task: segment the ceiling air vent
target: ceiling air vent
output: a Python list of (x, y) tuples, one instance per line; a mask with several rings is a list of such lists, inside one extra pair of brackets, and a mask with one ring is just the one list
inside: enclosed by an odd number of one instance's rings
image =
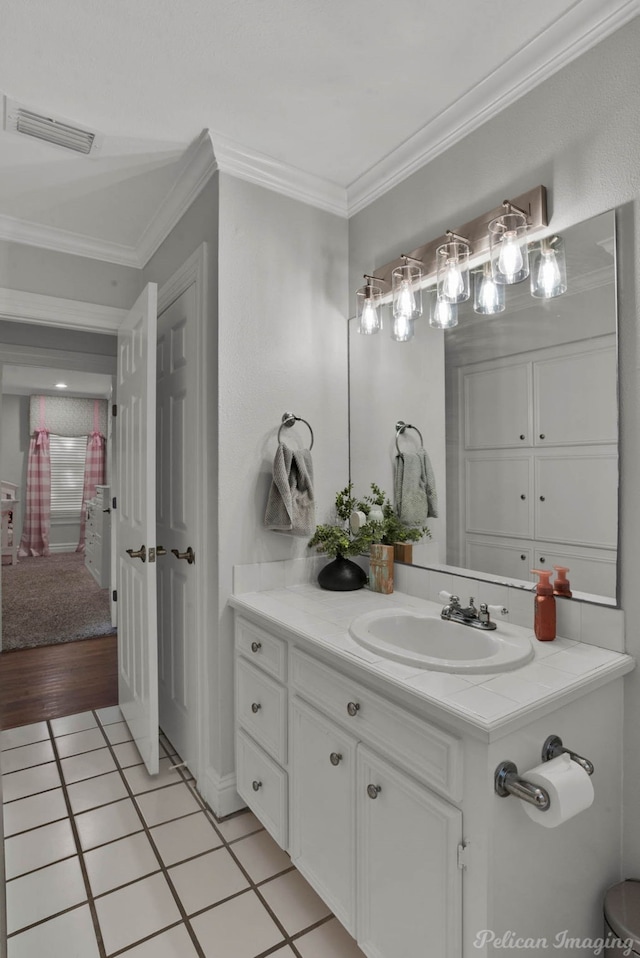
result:
[(85, 155), (95, 151), (97, 144), (97, 133), (77, 127), (59, 119), (38, 113), (11, 101), (7, 100), (5, 114), (5, 129), (35, 138)]

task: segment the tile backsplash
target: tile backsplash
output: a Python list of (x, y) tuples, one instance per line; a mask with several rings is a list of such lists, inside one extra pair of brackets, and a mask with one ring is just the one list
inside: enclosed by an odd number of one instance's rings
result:
[[(506, 620), (516, 625), (533, 629), (533, 592), (526, 589), (495, 584), (457, 575), (449, 571), (437, 571), (395, 563), (395, 590), (443, 604), (445, 600), (438, 594), (443, 591), (459, 595), (464, 603), (472, 595), (477, 603), (483, 602), (508, 608)], [(556, 598), (557, 632), (559, 636), (618, 652), (625, 652), (624, 615), (622, 610), (580, 601), (573, 598)], [(291, 587), (316, 583), (318, 572), (328, 560), (323, 555), (310, 557), (234, 566), (233, 594)], [(363, 559), (359, 562), (366, 570), (368, 561)], [(499, 622), (501, 614), (493, 612), (493, 617)]]

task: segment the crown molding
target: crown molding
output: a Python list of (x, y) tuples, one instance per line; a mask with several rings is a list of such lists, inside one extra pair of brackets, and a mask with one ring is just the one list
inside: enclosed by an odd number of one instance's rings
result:
[(252, 150), (217, 133), (212, 132), (215, 155), (219, 170), (302, 202), (342, 217), (348, 216), (347, 203), (347, 192), (345, 188), (315, 175), (300, 170), (272, 157)]
[(145, 266), (218, 168), (212, 142), (210, 131), (205, 129), (200, 135), (187, 149), (179, 162), (173, 186), (150, 221), (136, 245), (136, 254), (140, 266)]
[(127, 315), (128, 310), (112, 307), (4, 288), (0, 288), (0, 319), (44, 325), (54, 325), (64, 328), (80, 331), (103, 333), (116, 333)]
[(0, 239), (55, 251), (130, 267), (140, 268), (139, 258), (135, 249), (136, 248), (45, 225), (17, 219), (0, 213)]
[(205, 130), (186, 150), (177, 167), (173, 186), (145, 228), (134, 247), (23, 220), (0, 214), (0, 239), (139, 269), (143, 268), (200, 192), (217, 168), (209, 132)]
[(371, 168), (348, 187), (348, 215), (352, 216), (448, 149), (573, 60), (596, 45), (640, 13), (640, 0), (611, 0), (605, 5), (599, 0), (580, 0), (543, 32), (450, 107)]

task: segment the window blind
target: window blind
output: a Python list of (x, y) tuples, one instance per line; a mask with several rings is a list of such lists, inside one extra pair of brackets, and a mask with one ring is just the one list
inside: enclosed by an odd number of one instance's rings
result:
[(86, 436), (74, 437), (65, 437), (50, 434), (51, 478), (51, 515), (67, 515), (80, 516), (84, 483), (85, 462), (87, 442)]

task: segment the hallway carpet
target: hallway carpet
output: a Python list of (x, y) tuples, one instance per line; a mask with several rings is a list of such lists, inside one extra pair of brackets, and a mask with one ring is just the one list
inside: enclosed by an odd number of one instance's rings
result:
[(84, 555), (77, 553), (60, 553), (45, 557), (21, 558), (16, 566), (2, 565), (2, 651), (39, 647), (112, 634), (116, 631), (111, 626), (108, 590), (100, 588), (85, 566)]

